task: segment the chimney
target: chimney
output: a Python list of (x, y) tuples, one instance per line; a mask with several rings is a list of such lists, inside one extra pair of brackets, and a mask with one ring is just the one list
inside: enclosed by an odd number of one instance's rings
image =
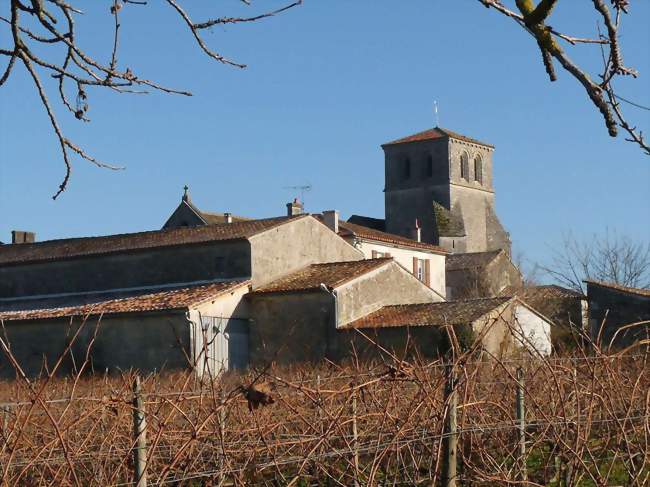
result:
[(232, 218), (232, 214), (228, 212), (226, 212), (225, 211), (224, 216), (225, 223), (232, 223), (233, 219)]
[(338, 233), (339, 229), (339, 212), (336, 210), (328, 210), (323, 212), (323, 223), (335, 233)]
[(413, 228), (412, 235), (412, 239), (418, 241), (416, 242), (421, 242), (421, 229), (420, 224), (418, 219), (416, 219), (415, 222), (415, 227)]
[(299, 215), (303, 213), (303, 204), (297, 199), (299, 198), (295, 198), (292, 202), (288, 203), (287, 204), (287, 216), (292, 216)]
[(13, 230), (12, 233), (12, 244), (16, 244), (33, 243), (35, 242), (35, 233), (33, 232)]

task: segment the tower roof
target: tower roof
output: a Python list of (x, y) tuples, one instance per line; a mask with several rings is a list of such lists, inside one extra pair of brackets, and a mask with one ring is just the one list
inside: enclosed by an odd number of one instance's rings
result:
[(476, 144), (491, 148), (494, 148), (494, 146), (460, 134), (444, 128), (438, 127), (433, 128), (389, 142), (382, 145), (382, 147), (393, 145), (415, 142), (445, 138), (450, 138), (474, 144)]

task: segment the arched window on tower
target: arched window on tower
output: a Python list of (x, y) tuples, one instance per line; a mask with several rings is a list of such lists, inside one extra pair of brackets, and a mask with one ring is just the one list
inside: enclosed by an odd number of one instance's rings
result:
[(428, 179), (433, 177), (433, 159), (431, 155), (428, 155), (426, 159), (425, 166), (425, 175)]
[(482, 160), (480, 156), (481, 155), (476, 155), (474, 159), (474, 180), (480, 184), (483, 184), (483, 167)]
[(465, 151), (461, 154), (460, 161), (460, 170), (461, 178), (467, 180), (465, 181), (469, 181), (469, 160), (468, 155)]

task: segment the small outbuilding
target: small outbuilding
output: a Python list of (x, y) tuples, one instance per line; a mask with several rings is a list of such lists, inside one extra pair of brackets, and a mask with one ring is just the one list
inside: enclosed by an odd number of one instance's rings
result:
[(338, 331), (348, 324), (378, 310), (387, 305), (443, 301), (443, 296), (427, 286), (391, 258), (354, 261), (314, 264), (280, 279), (258, 288), (248, 295), (252, 320), (250, 328), (250, 356), (252, 364), (263, 364), (273, 361), (280, 363), (305, 362), (316, 362), (324, 358), (335, 360), (341, 358), (345, 350), (341, 345), (341, 335)]
[(4, 329), (0, 345), (4, 353), (0, 353), (0, 377), (13, 377), (17, 373), (6, 354), (11, 354), (25, 374), (32, 376), (49, 372), (60, 358), (65, 357), (56, 372), (64, 374), (76, 373), (88, 357), (87, 371), (106, 372), (133, 369), (144, 371), (158, 371), (180, 369), (195, 369), (198, 374), (210, 373), (215, 374), (224, 369), (246, 367), (248, 363), (248, 311), (242, 297), (250, 289), (250, 280), (190, 285), (92, 293), (5, 302), (0, 321)]
[(622, 286), (616, 284), (593, 280), (586, 280), (589, 315), (589, 327), (592, 338), (604, 346), (627, 347), (643, 340), (650, 345), (650, 290)]
[(517, 298), (509, 297), (496, 297), (444, 302), (385, 306), (378, 310), (348, 324), (343, 327), (349, 335), (341, 340), (348, 342), (363, 356), (391, 353), (400, 356), (406, 353), (416, 353), (424, 357), (433, 357), (447, 351), (450, 346), (448, 326), (452, 328), (460, 346), (467, 348), (479, 342), (480, 348), (491, 356), (503, 357), (525, 350), (537, 355), (548, 355), (551, 351), (550, 331), (551, 321)]

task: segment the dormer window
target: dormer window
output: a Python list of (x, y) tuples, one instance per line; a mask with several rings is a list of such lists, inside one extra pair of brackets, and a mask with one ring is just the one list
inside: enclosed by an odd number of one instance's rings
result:
[(469, 158), (467, 153), (463, 152), (461, 155), (460, 160), (460, 172), (461, 178), (467, 181), (469, 181)]
[(474, 180), (480, 184), (484, 183), (483, 182), (483, 169), (482, 160), (480, 156), (481, 155), (476, 155), (474, 159)]

